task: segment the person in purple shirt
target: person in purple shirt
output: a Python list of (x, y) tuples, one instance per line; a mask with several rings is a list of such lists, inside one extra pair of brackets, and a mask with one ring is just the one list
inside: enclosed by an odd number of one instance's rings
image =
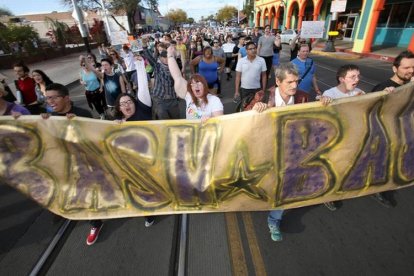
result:
[(25, 108), (24, 107), (14, 103), (8, 102), (2, 97), (6, 97), (8, 92), (5, 90), (4, 86), (1, 82), (0, 84), (0, 116), (12, 115), (16, 118), (20, 116), (21, 115), (30, 115), (31, 113)]

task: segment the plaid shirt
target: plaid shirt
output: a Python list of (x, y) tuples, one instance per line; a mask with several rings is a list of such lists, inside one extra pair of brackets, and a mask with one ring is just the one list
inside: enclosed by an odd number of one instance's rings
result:
[(148, 60), (148, 61), (154, 69), (154, 73), (155, 83), (154, 88), (152, 92), (153, 97), (161, 99), (178, 99), (174, 89), (174, 81), (169, 70), (168, 65), (166, 65), (161, 62), (156, 60), (149, 51), (150, 50), (146, 49), (142, 52), (142, 56)]

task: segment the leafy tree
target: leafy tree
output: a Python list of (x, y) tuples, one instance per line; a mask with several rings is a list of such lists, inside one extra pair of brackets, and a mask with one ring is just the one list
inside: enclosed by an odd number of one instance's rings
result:
[(190, 17), (187, 19), (187, 23), (192, 24), (195, 22), (194, 18)]
[(51, 19), (53, 18), (46, 17), (45, 20), (51, 30), (51, 31), (46, 34), (47, 36), (51, 37), (52, 41), (54, 42), (61, 47), (64, 48), (67, 41), (67, 35), (66, 35), (69, 29), (69, 27), (66, 23), (60, 22), (57, 20)]
[(234, 17), (237, 16), (237, 9), (233, 6), (226, 5), (218, 11), (216, 20), (222, 23), (228, 21)]
[(9, 10), (6, 8), (4, 8), (0, 7), (0, 16), (13, 16), (13, 13)]
[(5, 28), (0, 28), (0, 33), (1, 43), (5, 48), (6, 51), (10, 51), (9, 45), (13, 43), (17, 43), (25, 48), (26, 51), (31, 51), (33, 47), (33, 42), (39, 39), (38, 33), (34, 29), (32, 26), (28, 26), (26, 25), (22, 26), (11, 24)]
[(207, 21), (212, 20), (215, 20), (215, 16), (214, 15), (210, 15), (208, 16), (206, 16), (208, 17), (204, 19)]
[[(129, 29), (133, 30), (136, 24), (135, 20), (135, 16), (139, 9), (139, 5), (142, 0), (105, 0), (104, 2), (107, 9), (116, 12), (124, 11), (126, 14), (128, 19)], [(99, 0), (86, 0), (80, 1), (78, 0), (78, 3), (82, 9), (87, 10), (94, 10), (103, 8)], [(158, 11), (158, 0), (144, 0), (150, 9), (154, 11)], [(126, 30), (124, 26), (116, 20), (115, 16), (112, 13), (110, 16), (118, 25), (121, 29)], [(72, 0), (61, 0), (62, 3), (67, 6), (72, 7)]]
[(99, 19), (93, 18), (94, 22), (92, 26), (89, 31), (90, 33), (90, 34), (94, 40), (95, 41), (99, 44), (106, 42), (107, 40), (106, 34), (104, 30), (104, 22), (102, 21), (97, 20)]
[(134, 29), (136, 24), (135, 21), (135, 15), (138, 10), (138, 5), (140, 1), (141, 0), (114, 0), (110, 2), (112, 8), (115, 12), (124, 11), (126, 12), (128, 20), (129, 27), (130, 31)]
[(184, 23), (188, 21), (187, 17), (187, 13), (184, 10), (180, 9), (173, 9), (169, 11), (165, 16), (167, 18), (171, 21), (176, 25), (180, 23)]
[(246, 4), (244, 5), (243, 10), (242, 10), (245, 15), (249, 18), (252, 14), (252, 13), (254, 10), (254, 1), (252, 0), (248, 0)]
[(158, 4), (159, 6), (158, 0), (147, 0), (145, 1), (148, 6), (148, 8), (156, 12), (160, 12), (158, 10)]

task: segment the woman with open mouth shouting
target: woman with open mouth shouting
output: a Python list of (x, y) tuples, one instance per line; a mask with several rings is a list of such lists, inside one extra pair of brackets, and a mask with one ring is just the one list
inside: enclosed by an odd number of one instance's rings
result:
[(209, 118), (221, 115), (223, 114), (223, 105), (218, 97), (209, 93), (207, 82), (204, 77), (198, 74), (191, 76), (188, 82), (182, 76), (177, 63), (174, 57), (176, 56), (176, 50), (174, 46), (170, 46), (167, 50), (168, 66), (171, 74), (174, 80), (174, 85), (175, 91), (178, 97), (186, 100), (186, 119), (200, 119), (205, 122)]

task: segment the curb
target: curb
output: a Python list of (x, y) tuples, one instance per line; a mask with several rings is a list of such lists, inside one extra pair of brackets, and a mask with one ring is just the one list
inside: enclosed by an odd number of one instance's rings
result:
[(321, 50), (319, 50), (313, 49), (311, 53), (314, 54), (322, 56), (332, 57), (333, 58), (345, 60), (354, 60), (362, 58), (360, 57), (362, 56), (353, 53), (353, 54), (346, 53), (342, 52), (325, 52)]
[[(369, 58), (383, 61), (392, 63), (395, 59), (396, 58), (392, 56), (388, 56), (371, 52), (372, 53), (359, 53), (353, 52), (350, 48), (346, 48), (336, 47), (336, 52), (324, 52), (322, 47), (319, 46), (312, 50), (312, 53), (315, 53), (324, 56), (328, 56), (341, 59), (348, 60), (356, 59), (361, 58)], [(357, 57), (351, 58), (345, 58), (343, 54), (342, 56), (334, 53), (339, 53), (351, 55)]]

